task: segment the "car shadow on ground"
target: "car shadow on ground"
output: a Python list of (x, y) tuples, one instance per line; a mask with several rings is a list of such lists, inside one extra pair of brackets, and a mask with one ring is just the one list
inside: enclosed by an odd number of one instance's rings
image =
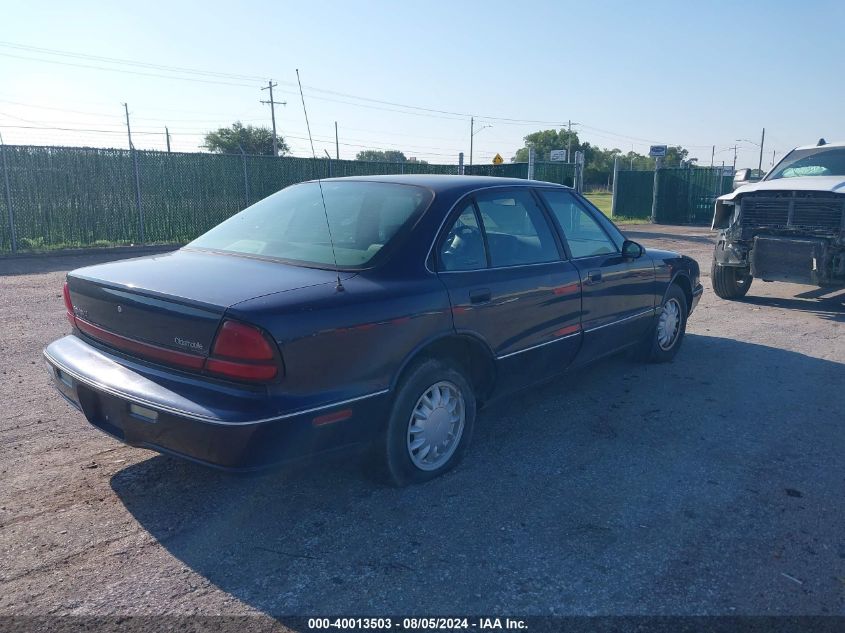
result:
[[(845, 324), (845, 291), (825, 297), (811, 291), (797, 295), (793, 298), (762, 296), (751, 294), (745, 296), (741, 301), (745, 303), (757, 306), (801, 311), (815, 314), (823, 319)], [(832, 289), (821, 289), (826, 293), (831, 293)], [(749, 292), (754, 293), (753, 285)]]
[[(845, 549), (841, 529), (841, 490), (845, 436), (834, 423), (843, 408), (843, 365), (788, 351), (711, 336), (688, 335), (674, 363), (644, 366), (617, 357), (526, 392), (483, 411), (466, 461), (455, 471), (424, 485), (397, 490), (369, 481), (354, 461), (248, 478), (231, 476), (159, 455), (115, 473), (110, 484), (129, 512), (175, 558), (238, 600), (275, 617), (306, 614), (487, 613), (551, 614), (626, 613), (816, 613), (839, 604)], [(806, 592), (780, 577), (780, 571), (807, 583)], [(804, 549), (809, 541), (829, 543), (809, 555)], [(750, 398), (749, 381), (757, 376), (753, 391), (766, 397)], [(806, 408), (795, 405), (802, 398), (813, 402)]]

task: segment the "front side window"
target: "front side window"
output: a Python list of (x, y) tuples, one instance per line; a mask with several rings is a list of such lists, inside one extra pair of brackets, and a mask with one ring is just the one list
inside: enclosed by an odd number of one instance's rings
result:
[(617, 247), (597, 222), (579, 203), (568, 191), (542, 191), (541, 195), (547, 202), (563, 231), (573, 258), (589, 257), (599, 255), (617, 253)]
[(552, 232), (542, 212), (529, 191), (510, 190), (512, 191), (489, 191), (478, 194), (476, 200), (486, 238), (492, 267), (532, 264), (555, 261), (560, 257)]
[(322, 183), (322, 195), (317, 181), (291, 186), (258, 202), (220, 224), (190, 243), (186, 247), (265, 257), (320, 267), (333, 267), (332, 241), (329, 237), (329, 224), (339, 267), (355, 269), (365, 266), (391, 244), (403, 229), (409, 229), (415, 218), (427, 208), (434, 195), (429, 190), (409, 185), (358, 181), (330, 181)]
[(457, 271), (476, 270), (486, 268), (487, 262), (483, 236), (477, 222), (474, 205), (468, 201), (448, 232), (440, 248), (440, 257), (443, 271)]

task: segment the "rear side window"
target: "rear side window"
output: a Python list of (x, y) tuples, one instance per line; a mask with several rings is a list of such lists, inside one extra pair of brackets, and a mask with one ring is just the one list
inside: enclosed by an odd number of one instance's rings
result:
[(542, 196), (549, 206), (562, 229), (573, 258), (580, 258), (619, 252), (616, 245), (598, 223), (579, 203), (571, 194), (565, 191), (541, 191)]
[(560, 256), (551, 230), (542, 211), (529, 191), (485, 191), (477, 195), (476, 202), (480, 213), (492, 267), (521, 265), (557, 261)]

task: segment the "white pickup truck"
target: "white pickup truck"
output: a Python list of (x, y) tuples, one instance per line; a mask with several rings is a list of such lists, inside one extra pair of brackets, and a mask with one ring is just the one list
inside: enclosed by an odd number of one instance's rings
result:
[(723, 299), (739, 299), (745, 296), (754, 278), (770, 281), (782, 281), (820, 286), (845, 286), (845, 143), (826, 143), (822, 138), (817, 145), (794, 148), (759, 182), (744, 185), (716, 200), (712, 228), (719, 231), (719, 238), (714, 253), (711, 275), (714, 292)]

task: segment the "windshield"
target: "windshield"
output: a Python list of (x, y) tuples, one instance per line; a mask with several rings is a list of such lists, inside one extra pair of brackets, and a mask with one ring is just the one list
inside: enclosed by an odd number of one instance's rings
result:
[(788, 154), (766, 180), (807, 176), (845, 176), (845, 147), (827, 149), (817, 148), (802, 150), (795, 150)]
[[(187, 245), (189, 247), (274, 258), (292, 262), (329, 267), (334, 266), (331, 243), (318, 182), (310, 182), (289, 187), (260, 201), (220, 224)], [(338, 265), (345, 268), (359, 268), (367, 265), (404, 229), (410, 229), (411, 221), (428, 206), (434, 194), (417, 186), (362, 181), (329, 181), (321, 183)]]

